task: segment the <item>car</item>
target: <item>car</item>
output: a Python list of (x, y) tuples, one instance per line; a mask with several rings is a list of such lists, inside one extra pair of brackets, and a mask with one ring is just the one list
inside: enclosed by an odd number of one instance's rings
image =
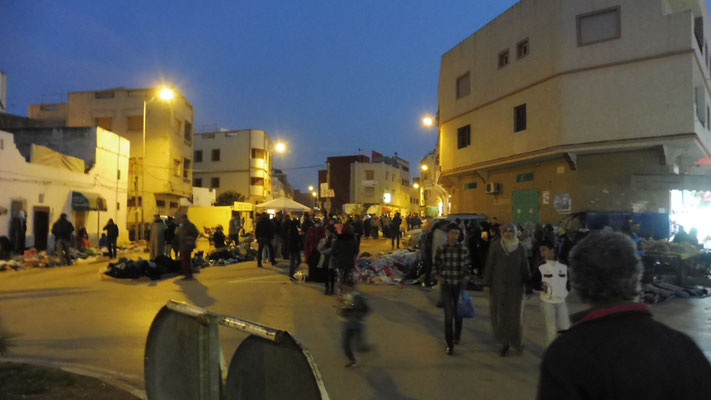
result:
[(472, 213), (459, 213), (455, 214), (451, 214), (445, 217), (439, 217), (432, 220), (430, 224), (434, 225), (440, 221), (454, 222), (458, 219), (462, 221), (466, 222), (470, 221), (478, 225), (482, 222), (488, 221), (489, 219), (486, 215), (482, 214)]

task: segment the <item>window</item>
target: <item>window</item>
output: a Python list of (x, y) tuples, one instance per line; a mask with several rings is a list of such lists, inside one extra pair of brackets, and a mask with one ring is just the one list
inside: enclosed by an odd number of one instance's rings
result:
[(467, 190), (472, 190), (477, 188), (478, 186), (477, 182), (469, 182), (464, 185), (464, 189)]
[(131, 90), (133, 91), (128, 91), (127, 94), (128, 97), (145, 97), (146, 93), (146, 90)]
[(251, 185), (254, 186), (264, 186), (264, 178), (254, 177), (252, 177), (251, 180)]
[(524, 57), (528, 55), (529, 53), (529, 41), (530, 40), (526, 39), (517, 44), (517, 58), (519, 59)]
[(156, 200), (156, 206), (159, 207), (165, 207), (165, 201), (163, 200)]
[(127, 119), (127, 127), (128, 131), (142, 131), (143, 127), (143, 117), (142, 115), (138, 115), (136, 116), (128, 116)]
[(265, 152), (263, 149), (253, 148), (252, 147), (251, 154), (252, 158), (255, 159), (264, 159), (265, 157)]
[(114, 98), (114, 92), (112, 91), (106, 91), (102, 92), (95, 92), (94, 95), (95, 99), (107, 99)]
[(102, 128), (106, 130), (111, 130), (112, 126), (112, 117), (97, 117), (99, 118), (95, 118), (95, 125)]
[(181, 121), (177, 118), (175, 118), (175, 133), (176, 135), (180, 135), (181, 131)]
[(457, 133), (457, 148), (460, 149), (464, 148), (470, 145), (471, 138), (470, 137), (470, 125), (466, 125), (466, 126), (458, 128)]
[(202, 162), (202, 150), (197, 150), (195, 151), (194, 152), (194, 160), (196, 163), (201, 162)]
[(187, 159), (184, 159), (183, 164), (184, 168), (183, 169), (183, 177), (186, 179), (188, 179), (191, 168), (191, 160)]
[(186, 121), (185, 120), (184, 127), (184, 137), (186, 141), (191, 142), (193, 133), (192, 130), (192, 125), (190, 122)]
[(466, 74), (457, 78), (456, 85), (456, 98), (458, 99), (467, 96), (470, 92), (470, 75), (468, 71)]
[(364, 193), (367, 198), (371, 198), (375, 196), (375, 187), (365, 187)]
[(365, 170), (365, 179), (368, 180), (374, 180), (374, 170)]
[(696, 110), (697, 117), (702, 124), (702, 125), (706, 126), (706, 115), (705, 111), (707, 107), (706, 104), (705, 87), (699, 86), (695, 88), (695, 92)]
[(43, 111), (54, 111), (58, 110), (58, 105), (56, 104), (44, 104), (40, 105), (40, 110)]
[(529, 182), (534, 180), (534, 173), (532, 172), (528, 173), (526, 173), (517, 175), (516, 180), (517, 183)]
[(179, 177), (180, 175), (180, 160), (174, 160), (174, 176)]
[(703, 53), (704, 50), (703, 45), (704, 41), (703, 22), (703, 18), (701, 17), (697, 17), (694, 21), (694, 34), (698, 45), (701, 52)]
[(202, 179), (200, 178), (195, 178), (194, 181), (193, 186), (198, 187), (202, 187)]
[(176, 202), (170, 202), (170, 207), (171, 209), (175, 209), (178, 208), (178, 203)]
[(577, 16), (577, 32), (578, 46), (588, 45), (605, 41), (617, 39), (621, 37), (621, 30), (620, 7), (615, 7), (580, 15)]
[(385, 180), (387, 181), (389, 178), (389, 173), (387, 170), (385, 173)]
[(219, 188), (220, 184), (220, 178), (218, 177), (212, 177), (211, 180), (211, 188)]
[(527, 121), (526, 108), (526, 104), (522, 104), (514, 108), (514, 132), (519, 132), (527, 129)]
[(220, 149), (213, 149), (212, 152), (212, 161), (220, 161)]
[(499, 68), (502, 68), (509, 64), (510, 59), (509, 55), (509, 51), (508, 49), (498, 54), (499, 55), (498, 60), (498, 64)]

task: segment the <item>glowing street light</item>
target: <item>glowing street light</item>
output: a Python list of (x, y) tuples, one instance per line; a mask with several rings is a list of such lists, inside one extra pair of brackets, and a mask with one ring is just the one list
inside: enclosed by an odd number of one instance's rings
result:
[(309, 186), (308, 189), (309, 191), (313, 192), (314, 190), (314, 186)]
[(422, 172), (423, 171), (427, 171), (428, 170), (428, 166), (425, 164), (424, 163), (421, 167)]
[(312, 194), (313, 197), (317, 197), (317, 192), (313, 191)]
[(421, 186), (417, 183), (414, 183), (413, 187), (416, 189), (417, 189)]
[(164, 101), (172, 101), (175, 96), (175, 92), (171, 89), (167, 87), (165, 87), (160, 90), (159, 94), (159, 98)]
[(434, 122), (433, 118), (428, 116), (427, 116), (422, 119), (423, 126), (424, 125), (428, 127), (429, 127), (433, 126)]
[(276, 144), (275, 148), (276, 152), (281, 153), (283, 153), (286, 149), (286, 145), (283, 143), (280, 142)]

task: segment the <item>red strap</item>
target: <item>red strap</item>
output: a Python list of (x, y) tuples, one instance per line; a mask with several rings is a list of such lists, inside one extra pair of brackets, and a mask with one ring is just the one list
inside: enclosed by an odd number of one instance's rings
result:
[(614, 314), (618, 313), (634, 311), (648, 311), (650, 307), (646, 304), (626, 304), (613, 307), (609, 308), (600, 309), (593, 311), (589, 313), (582, 319), (571, 326), (571, 328), (580, 324), (587, 321), (598, 319)]

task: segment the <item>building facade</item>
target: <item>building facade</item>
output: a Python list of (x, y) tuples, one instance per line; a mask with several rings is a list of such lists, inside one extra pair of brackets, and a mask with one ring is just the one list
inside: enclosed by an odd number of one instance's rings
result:
[(351, 167), (350, 188), (351, 198), (350, 203), (363, 205), (367, 214), (392, 214), (399, 212), (405, 215), (412, 213), (419, 213), (419, 191), (412, 187), (408, 162), (398, 157), (389, 157), (377, 156), (372, 158), (372, 162), (354, 162)]
[(432, 217), (443, 216), (449, 214), (451, 203), (451, 198), (444, 188), (438, 183), (440, 174), (439, 156), (437, 150), (433, 150), (424, 157), (420, 163), (420, 176), (417, 182), (419, 187), (419, 196), (420, 214), (432, 218)]
[(439, 84), (439, 141), (441, 172), (439, 182), (452, 195), (452, 212), (481, 212), (504, 221), (557, 223), (565, 214), (578, 211), (670, 212), (671, 190), (699, 190), (704, 188), (710, 173), (698, 163), (711, 149), (708, 33), (709, 17), (706, 2), (693, 0), (601, 0), (593, 2), (581, 0), (522, 0), (442, 56)]
[[(177, 91), (171, 101), (163, 101), (158, 97), (158, 88), (133, 89), (117, 88), (99, 91), (69, 92), (67, 104), (48, 104), (30, 105), (28, 111), (31, 118), (60, 121), (62, 113), (66, 113), (66, 125), (72, 127), (99, 126), (129, 140), (131, 144), (128, 205), (128, 228), (133, 230), (138, 222), (150, 223), (153, 214), (174, 215), (178, 212), (179, 200), (192, 196), (193, 114), (193, 106)], [(146, 102), (145, 135), (145, 161), (144, 156), (143, 117), (144, 101)]]
[[(352, 180), (352, 165), (357, 162), (362, 163), (370, 163), (370, 158), (364, 155), (355, 155), (351, 156), (343, 156), (327, 157), (327, 164), (326, 181), (328, 189), (333, 190), (334, 197), (330, 198), (325, 198), (325, 209), (330, 213), (339, 214), (343, 212), (343, 204), (354, 203), (352, 196), (352, 191), (353, 185)], [(321, 187), (322, 174), (319, 170), (319, 187)]]
[(273, 190), (271, 173), (272, 165), (273, 145), (266, 131), (254, 129), (199, 133), (195, 134), (194, 153), (193, 157), (195, 168), (193, 185), (197, 187), (206, 187), (215, 189), (218, 196), (226, 191), (234, 191), (244, 196), (246, 202), (257, 204), (273, 198)]
[(113, 219), (120, 228), (119, 241), (126, 241), (129, 237), (125, 228), (127, 212), (126, 206), (127, 198), (130, 145), (128, 140), (98, 127), (83, 128), (26, 128), (17, 130), (15, 134), (0, 130), (0, 180), (3, 189), (0, 193), (0, 231), (3, 236), (8, 234), (11, 221), (21, 209), (26, 215), (27, 229), (25, 246), (42, 250), (54, 248), (54, 239), (51, 234), (52, 225), (64, 212), (77, 229), (85, 227), (91, 239), (95, 244), (109, 218)]

